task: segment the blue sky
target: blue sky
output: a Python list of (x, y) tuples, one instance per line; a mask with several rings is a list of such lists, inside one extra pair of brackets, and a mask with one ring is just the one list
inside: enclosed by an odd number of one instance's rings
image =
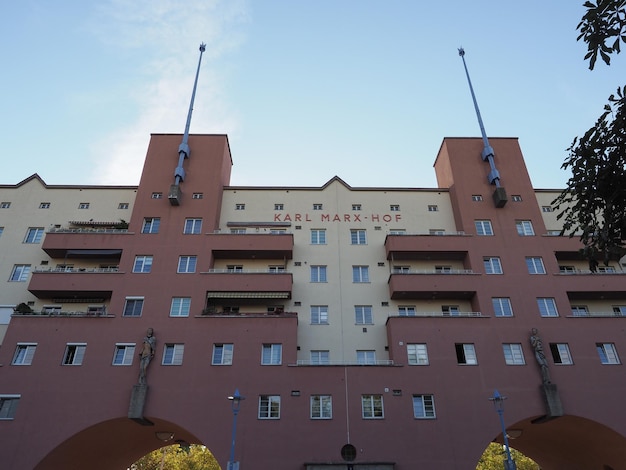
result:
[[(559, 169), (571, 141), (594, 124), (609, 96), (625, 83), (626, 57), (617, 55), (609, 68), (600, 62), (592, 72), (584, 61), (585, 45), (577, 40), (576, 26), (584, 12), (582, 1), (550, 2), (535, 0), (508, 2), (489, 0), (430, 2), (415, 0), (21, 0), (0, 5), (0, 57), (4, 65), (0, 80), (0, 147), (2, 167), (0, 183), (14, 184), (36, 172), (49, 184), (138, 184), (150, 133), (183, 133), (201, 41), (206, 43), (191, 128), (191, 133), (227, 133), (234, 161), (232, 185), (321, 186), (336, 174), (352, 186), (436, 187), (433, 163), (443, 137), (481, 136), (457, 47), (462, 45), (488, 136), (519, 138), (535, 188), (562, 188), (570, 175)], [(172, 172), (178, 156), (172, 156)]]

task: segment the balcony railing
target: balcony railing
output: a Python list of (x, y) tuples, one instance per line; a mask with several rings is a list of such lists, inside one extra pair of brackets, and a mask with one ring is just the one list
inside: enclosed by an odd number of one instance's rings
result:
[(47, 233), (94, 233), (129, 233), (128, 229), (114, 228), (86, 228), (50, 228)]
[(115, 316), (108, 313), (106, 310), (102, 311), (54, 311), (50, 311), (32, 312), (14, 312), (11, 316), (25, 316), (48, 317), (89, 317), (112, 318)]
[(378, 360), (366, 362), (352, 361), (332, 361), (320, 362), (308, 360), (297, 360), (296, 365), (301, 366), (394, 366), (394, 360)]
[(477, 274), (470, 269), (405, 269), (403, 270), (393, 270), (391, 274), (430, 274), (428, 275), (437, 274), (457, 274), (466, 275)]
[(600, 275), (598, 276), (607, 275), (622, 275), (626, 274), (626, 271), (619, 271), (615, 270), (605, 271), (600, 268), (596, 271), (592, 271), (588, 269), (562, 269), (556, 274), (561, 275)]
[(113, 267), (99, 268), (87, 268), (79, 267), (81, 268), (73, 267), (55, 268), (51, 267), (47, 268), (37, 267), (32, 272), (43, 273), (61, 273), (65, 274), (70, 273), (75, 273), (79, 274), (86, 273), (119, 273), (119, 269), (118, 265)]
[(617, 312), (612, 311), (608, 312), (577, 312), (567, 316), (570, 317), (581, 318), (608, 318), (608, 317), (612, 318), (619, 317), (626, 318), (626, 312)]
[(285, 316), (290, 317), (297, 316), (297, 312), (289, 312), (278, 310), (271, 312), (247, 312), (243, 311), (237, 312), (229, 311), (225, 311), (221, 308), (217, 307), (210, 307), (206, 308), (201, 311), (201, 316), (215, 316), (222, 317), (226, 316), (239, 317), (276, 317)]
[(402, 314), (398, 313), (394, 314), (390, 314), (389, 317), (445, 317), (460, 318), (475, 317), (479, 317), (488, 318), (481, 313), (483, 312), (470, 312), (472, 311), (465, 312), (461, 311), (457, 312), (443, 312), (439, 311), (437, 312), (416, 312), (409, 314)]

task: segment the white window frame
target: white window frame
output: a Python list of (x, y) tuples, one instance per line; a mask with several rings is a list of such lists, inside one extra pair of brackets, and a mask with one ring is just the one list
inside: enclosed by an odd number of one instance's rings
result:
[(188, 317), (190, 312), (191, 301), (191, 297), (173, 297), (171, 302), (170, 311), (170, 317)]
[(474, 220), (476, 232), (477, 236), (493, 236), (494, 234), (491, 220), (484, 219), (486, 220)]
[(434, 395), (430, 394), (414, 394), (412, 397), (414, 419), (435, 419), (436, 417), (435, 407), (434, 400)]
[(485, 272), (485, 274), (490, 275), (499, 275), (503, 274), (503, 271), (500, 257), (483, 257), (483, 261)]
[(553, 212), (553, 210), (552, 206), (542, 206), (542, 212)]
[(596, 343), (596, 348), (600, 357), (601, 363), (605, 365), (615, 365), (621, 363), (614, 343)]
[(361, 211), (362, 207), (362, 205), (360, 204), (352, 204), (352, 211)]
[(353, 283), (370, 283), (369, 274), (369, 266), (363, 265), (352, 265), (352, 271)]
[(200, 192), (195, 192), (197, 193), (192, 193), (192, 199), (198, 200), (199, 199), (203, 199), (204, 193)]
[(503, 351), (506, 365), (525, 365), (525, 360), (521, 343), (503, 343)]
[[(144, 303), (144, 297), (140, 297), (125, 297), (125, 303), (122, 315), (124, 317), (141, 317), (143, 309)], [(138, 308), (138, 314), (136, 312)]]
[(244, 203), (236, 203), (235, 206), (235, 210), (245, 210), (246, 204)]
[(162, 199), (163, 197), (163, 193), (161, 192), (154, 192), (151, 194), (151, 198), (154, 199)]
[(497, 317), (512, 317), (514, 316), (511, 302), (510, 298), (506, 297), (492, 297), (492, 304), (494, 311), (494, 315)]
[(44, 232), (44, 227), (29, 227), (25, 237), (23, 243), (28, 244), (39, 244), (43, 238)]
[(166, 343), (163, 350), (162, 365), (167, 366), (177, 366), (182, 365), (183, 361), (184, 353), (184, 343)]
[(79, 204), (78, 209), (89, 209), (90, 207), (90, 203), (88, 202), (82, 202), (80, 203)]
[(6, 209), (10, 208), (11, 204), (11, 202), (3, 201), (4, 202), (0, 202), (0, 209)]
[(126, 210), (129, 209), (129, 203), (119, 203), (118, 205), (118, 209), (122, 210)]
[(360, 325), (373, 325), (373, 320), (372, 305), (354, 305), (355, 317), (355, 324)]
[(275, 203), (274, 206), (274, 210), (276, 211), (280, 211), (284, 210), (284, 204), (282, 203)]
[(183, 229), (183, 234), (201, 234), (202, 230), (202, 218), (186, 218)]
[(11, 364), (17, 366), (31, 366), (37, 347), (37, 343), (17, 343), (16, 347)]
[(315, 395), (311, 395), (310, 400), (310, 418), (315, 420), (332, 419), (332, 395), (317, 394)]
[(539, 312), (541, 317), (558, 317), (559, 315), (555, 299), (550, 297), (541, 297), (537, 299), (537, 304)]
[(160, 223), (160, 217), (144, 217), (141, 233), (144, 234), (155, 234), (159, 233)]
[(482, 195), (472, 195), (471, 198), (473, 202), (479, 202), (483, 201), (483, 199)]
[(326, 365), (330, 364), (330, 354), (329, 350), (310, 350), (310, 360), (311, 364), (316, 365)]
[(410, 274), (411, 268), (410, 266), (393, 266), (393, 270), (392, 274)]
[(398, 204), (394, 204), (390, 205), (390, 211), (392, 212), (396, 212), (400, 211), (400, 205)]
[(612, 305), (612, 310), (615, 316), (626, 316), (626, 305), (614, 305), (613, 307)]
[(266, 343), (262, 345), (261, 365), (268, 366), (282, 365), (282, 343)]
[(519, 220), (517, 221), (516, 222), (516, 229), (519, 236), (534, 236), (535, 234), (533, 226), (531, 221), (529, 220)]
[(181, 255), (178, 262), (177, 273), (185, 273), (187, 274), (196, 272), (197, 262), (197, 255)]
[(460, 365), (478, 365), (477, 357), (475, 349), (475, 345), (472, 343), (456, 343), (455, 346), (457, 358), (457, 363)]
[(310, 283), (327, 283), (327, 265), (310, 265)]
[(67, 343), (64, 354), (62, 364), (64, 366), (78, 366), (82, 365), (83, 360), (87, 345), (86, 343)]
[(312, 208), (314, 209), (312, 210), (323, 210), (323, 204), (319, 203), (314, 203)]
[(350, 232), (350, 237), (351, 245), (366, 245), (367, 243), (367, 239), (366, 230), (364, 229), (351, 229)]
[(310, 310), (311, 325), (325, 325), (329, 324), (328, 317), (328, 305), (311, 305)]
[(555, 365), (572, 365), (574, 364), (569, 347), (568, 343), (550, 343), (549, 345)]
[(51, 207), (51, 203), (49, 202), (41, 202), (39, 206), (40, 209), (49, 209)]
[(213, 346), (212, 365), (233, 365), (234, 343), (215, 343)]
[(428, 205), (428, 212), (439, 212), (438, 205), (430, 204), (432, 205)]
[(362, 365), (376, 365), (376, 350), (357, 350), (356, 353), (357, 360), (357, 364)]
[(401, 305), (399, 306), (398, 307), (398, 315), (401, 316), (416, 316), (416, 306), (412, 305)]
[(442, 305), (442, 314), (445, 316), (459, 316), (460, 312), (460, 307), (457, 305)]
[(409, 343), (407, 345), (407, 349), (408, 365), (429, 365), (429, 361), (427, 347), (427, 343)]
[(311, 229), (310, 233), (311, 235), (311, 245), (326, 245), (326, 229)]
[(0, 420), (12, 420), (14, 419), (21, 395), (17, 394), (0, 394)]
[(150, 273), (153, 262), (153, 255), (137, 255), (134, 260), (132, 272), (135, 273)]
[(384, 409), (383, 396), (379, 394), (365, 394), (361, 396), (362, 412), (362, 419), (384, 419)]
[(276, 419), (280, 419), (280, 412), (281, 404), (280, 395), (260, 395), (259, 400), (258, 419), (267, 420)]
[(589, 315), (589, 311), (587, 306), (583, 305), (572, 305), (571, 308), (571, 312), (573, 316), (580, 317), (585, 317)]
[[(132, 366), (134, 357), (136, 345), (135, 343), (116, 343), (113, 356), (112, 363), (113, 366)], [(118, 353), (121, 353), (121, 360), (117, 361), (118, 357)]]
[(529, 274), (535, 275), (536, 274), (546, 274), (545, 266), (541, 257), (526, 257), (525, 260)]
[(29, 264), (14, 264), (9, 280), (9, 282), (26, 282), (30, 273), (31, 265)]

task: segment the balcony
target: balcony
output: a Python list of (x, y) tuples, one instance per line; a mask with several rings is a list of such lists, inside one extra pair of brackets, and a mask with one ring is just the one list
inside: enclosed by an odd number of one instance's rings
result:
[(385, 242), (386, 255), (388, 260), (464, 260), (469, 250), (469, 245), (472, 237), (461, 233), (454, 232), (450, 234), (445, 233), (436, 235), (424, 234), (387, 235)]
[(481, 276), (469, 270), (458, 270), (456, 271), (411, 271), (391, 274), (388, 282), (391, 299), (396, 300), (419, 299), (455, 299), (468, 300), (473, 298), (481, 283)]
[(208, 245), (211, 249), (215, 259), (292, 259), (294, 242), (292, 234), (282, 233), (278, 234), (260, 233), (233, 234), (231, 233), (212, 233), (207, 235), (208, 239)]
[(70, 271), (62, 270), (37, 270), (33, 272), (28, 288), (31, 293), (40, 299), (59, 298), (94, 299), (110, 299), (113, 290), (113, 286), (118, 279), (116, 276), (123, 274), (113, 269), (95, 269)]
[(131, 234), (127, 230), (121, 229), (103, 229), (55, 229), (47, 233), (43, 242), (42, 248), (51, 258), (96, 259), (115, 259), (119, 260), (124, 244), (122, 237)]
[(200, 274), (203, 282), (207, 289), (207, 298), (212, 299), (290, 299), (293, 283), (292, 274), (284, 272), (249, 271), (211, 270)]

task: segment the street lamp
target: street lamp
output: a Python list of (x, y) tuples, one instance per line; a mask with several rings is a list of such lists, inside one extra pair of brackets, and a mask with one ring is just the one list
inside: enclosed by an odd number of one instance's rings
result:
[(507, 456), (504, 462), (504, 470), (516, 470), (517, 468), (514, 460), (512, 459), (505, 425), (503, 415), (504, 410), (503, 407), (503, 402), (508, 397), (500, 395), (497, 389), (494, 392), (494, 396), (488, 399), (493, 402), (495, 409), (499, 416), (505, 447), (506, 454)]
[(227, 470), (239, 470), (239, 462), (234, 462), (234, 455), (236, 435), (236, 430), (237, 416), (240, 408), (241, 402), (245, 397), (241, 396), (238, 389), (236, 389), (234, 395), (227, 398), (232, 402), (231, 405), (233, 413), (233, 418), (232, 437), (231, 442), (230, 457), (227, 466)]

